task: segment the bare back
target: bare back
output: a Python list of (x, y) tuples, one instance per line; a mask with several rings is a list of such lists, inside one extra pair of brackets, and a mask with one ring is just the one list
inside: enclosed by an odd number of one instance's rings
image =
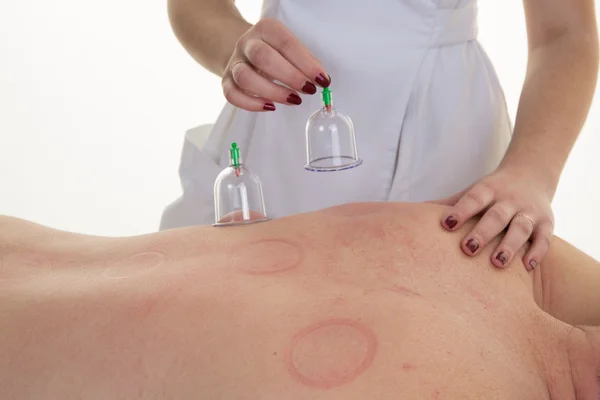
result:
[(15, 223), (0, 245), (0, 386), (9, 399), (130, 399), (134, 398), (221, 399), (545, 399), (565, 385), (556, 378), (569, 365), (562, 350), (565, 327), (542, 311), (534, 300), (539, 280), (516, 261), (505, 271), (490, 266), (485, 250), (477, 259), (465, 256), (458, 247), (458, 237), (435, 224), (443, 211), (435, 205), (368, 203), (343, 206), (254, 225), (231, 228), (194, 227), (129, 238), (99, 238), (54, 231), (31, 224)]

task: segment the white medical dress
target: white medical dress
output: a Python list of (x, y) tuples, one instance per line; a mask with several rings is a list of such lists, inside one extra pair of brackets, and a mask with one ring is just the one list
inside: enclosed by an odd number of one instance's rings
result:
[(358, 152), (364, 163), (356, 168), (338, 172), (312, 172), (305, 170), (305, 126), (310, 115), (322, 106), (320, 94), (302, 95), (303, 103), (298, 106), (277, 105), (275, 112), (249, 112), (227, 104), (204, 141), (194, 137), (194, 129), (186, 135), (180, 168), (183, 195), (166, 208), (162, 216), (161, 229), (214, 223), (213, 184), (218, 174), (228, 163), (228, 148), (232, 142), (237, 142), (245, 164), (262, 179), (267, 213), (273, 218), (320, 209), (343, 203), (369, 201), (399, 201), (414, 202), (438, 199), (457, 193), (497, 167), (509, 144), (512, 130), (503, 93), (493, 67), (477, 39), (477, 4), (475, 0), (380, 0), (369, 2), (354, 0), (265, 0), (262, 14), (264, 18), (274, 18), (286, 25), (323, 65), (332, 78), (331, 88), (335, 107), (349, 115), (354, 123)]

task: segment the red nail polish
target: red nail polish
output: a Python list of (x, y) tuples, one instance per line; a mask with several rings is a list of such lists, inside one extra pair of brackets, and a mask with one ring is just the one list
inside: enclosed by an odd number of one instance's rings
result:
[(275, 111), (276, 109), (275, 105), (271, 103), (265, 103), (265, 105), (263, 107), (264, 110), (271, 111)]
[(287, 102), (292, 104), (299, 105), (302, 103), (302, 99), (297, 95), (294, 92), (287, 97)]
[(508, 256), (506, 252), (505, 251), (501, 251), (495, 256), (496, 260), (500, 261), (502, 265), (504, 265), (506, 264), (508, 260)]
[(453, 216), (448, 216), (445, 220), (444, 222), (446, 226), (450, 229), (452, 229), (456, 226), (458, 222), (456, 218)]
[(311, 95), (316, 93), (317, 90), (315, 85), (314, 84), (310, 82), (306, 82), (303, 87), (302, 90), (304, 93), (311, 94)]
[(473, 239), (469, 239), (466, 243), (466, 247), (469, 249), (472, 254), (476, 252), (479, 247), (479, 244), (477, 240)]
[(315, 78), (315, 81), (322, 87), (328, 87), (331, 83), (331, 81), (329, 77), (324, 75), (323, 73), (319, 73)]

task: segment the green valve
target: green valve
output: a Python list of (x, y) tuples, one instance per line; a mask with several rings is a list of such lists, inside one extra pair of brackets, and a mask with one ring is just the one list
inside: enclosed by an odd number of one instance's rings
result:
[(231, 161), (233, 166), (237, 168), (238, 167), (240, 166), (240, 161), (239, 163), (240, 157), (239, 148), (237, 147), (237, 143), (233, 142), (231, 145), (230, 154)]
[(332, 98), (330, 89), (328, 87), (324, 87), (326, 88), (323, 88), (322, 95), (323, 101), (325, 106), (331, 106), (332, 104)]

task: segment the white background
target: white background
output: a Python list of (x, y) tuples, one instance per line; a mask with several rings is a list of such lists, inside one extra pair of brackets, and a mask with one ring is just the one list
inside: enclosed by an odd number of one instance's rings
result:
[[(156, 231), (163, 208), (180, 194), (177, 171), (185, 130), (200, 124), (214, 122), (224, 102), (218, 78), (205, 71), (192, 60), (175, 39), (168, 22), (165, 1), (129, 0), (106, 0), (99, 2), (72, 0), (53, 1), (19, 0), (0, 2), (0, 213), (28, 219), (60, 229), (100, 235), (121, 236)], [(554, 203), (557, 233), (600, 260), (600, 212), (597, 206), (600, 202), (600, 94), (598, 90), (590, 116), (563, 175)], [(497, 68), (513, 117), (515, 112), (526, 63), (526, 38), (521, 1), (480, 0), (480, 38)], [(257, 20), (260, 10), (260, 0), (237, 0), (242, 13), (252, 22)]]

